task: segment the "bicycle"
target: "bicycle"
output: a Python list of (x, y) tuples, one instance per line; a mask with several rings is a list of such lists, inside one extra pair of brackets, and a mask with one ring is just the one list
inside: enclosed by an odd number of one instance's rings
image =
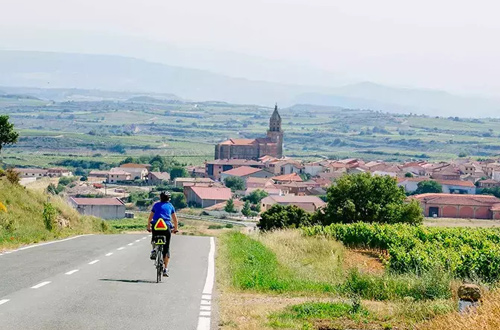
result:
[(163, 245), (165, 245), (166, 240), (166, 236), (156, 236), (155, 235), (154, 240), (156, 255), (155, 265), (157, 272), (157, 283), (161, 282), (164, 267), (163, 252)]

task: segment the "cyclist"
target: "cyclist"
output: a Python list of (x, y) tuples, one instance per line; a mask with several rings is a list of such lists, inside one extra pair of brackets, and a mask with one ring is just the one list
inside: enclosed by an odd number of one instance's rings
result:
[[(170, 253), (169, 249), (171, 234), (178, 232), (178, 220), (173, 206), (170, 202), (171, 195), (168, 191), (160, 193), (160, 201), (153, 205), (148, 221), (147, 228), (148, 232), (152, 232), (152, 243), (153, 249), (150, 256), (152, 260), (156, 260), (156, 252), (154, 242), (155, 236), (165, 236), (166, 240), (163, 251), (164, 265), (165, 267), (163, 273), (164, 276), (169, 276), (168, 265), (170, 257)], [(159, 219), (163, 219), (167, 227), (166, 230), (159, 231), (154, 229)]]

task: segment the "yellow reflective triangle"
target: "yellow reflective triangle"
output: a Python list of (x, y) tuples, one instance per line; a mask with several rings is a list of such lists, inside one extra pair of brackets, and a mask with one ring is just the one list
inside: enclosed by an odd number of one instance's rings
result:
[(155, 230), (159, 231), (163, 230), (167, 230), (167, 226), (165, 222), (161, 217), (160, 219), (158, 219), (154, 227)]

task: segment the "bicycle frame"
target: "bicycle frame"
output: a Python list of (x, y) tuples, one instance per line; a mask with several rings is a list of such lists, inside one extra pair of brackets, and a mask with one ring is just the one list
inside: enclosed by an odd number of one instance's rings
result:
[(155, 236), (154, 239), (155, 248), (157, 256), (156, 259), (155, 264), (157, 271), (157, 283), (161, 282), (162, 275), (164, 267), (163, 252), (163, 245), (165, 245), (166, 240), (166, 236)]

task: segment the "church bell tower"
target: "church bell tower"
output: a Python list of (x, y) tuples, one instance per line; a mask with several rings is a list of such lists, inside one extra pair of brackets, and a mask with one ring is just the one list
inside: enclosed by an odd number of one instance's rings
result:
[(281, 126), (282, 122), (281, 118), (278, 112), (278, 107), (276, 103), (274, 111), (270, 119), (269, 129), (267, 133), (268, 138), (273, 142), (277, 144), (277, 157), (282, 159), (283, 155), (283, 138), (284, 134)]

